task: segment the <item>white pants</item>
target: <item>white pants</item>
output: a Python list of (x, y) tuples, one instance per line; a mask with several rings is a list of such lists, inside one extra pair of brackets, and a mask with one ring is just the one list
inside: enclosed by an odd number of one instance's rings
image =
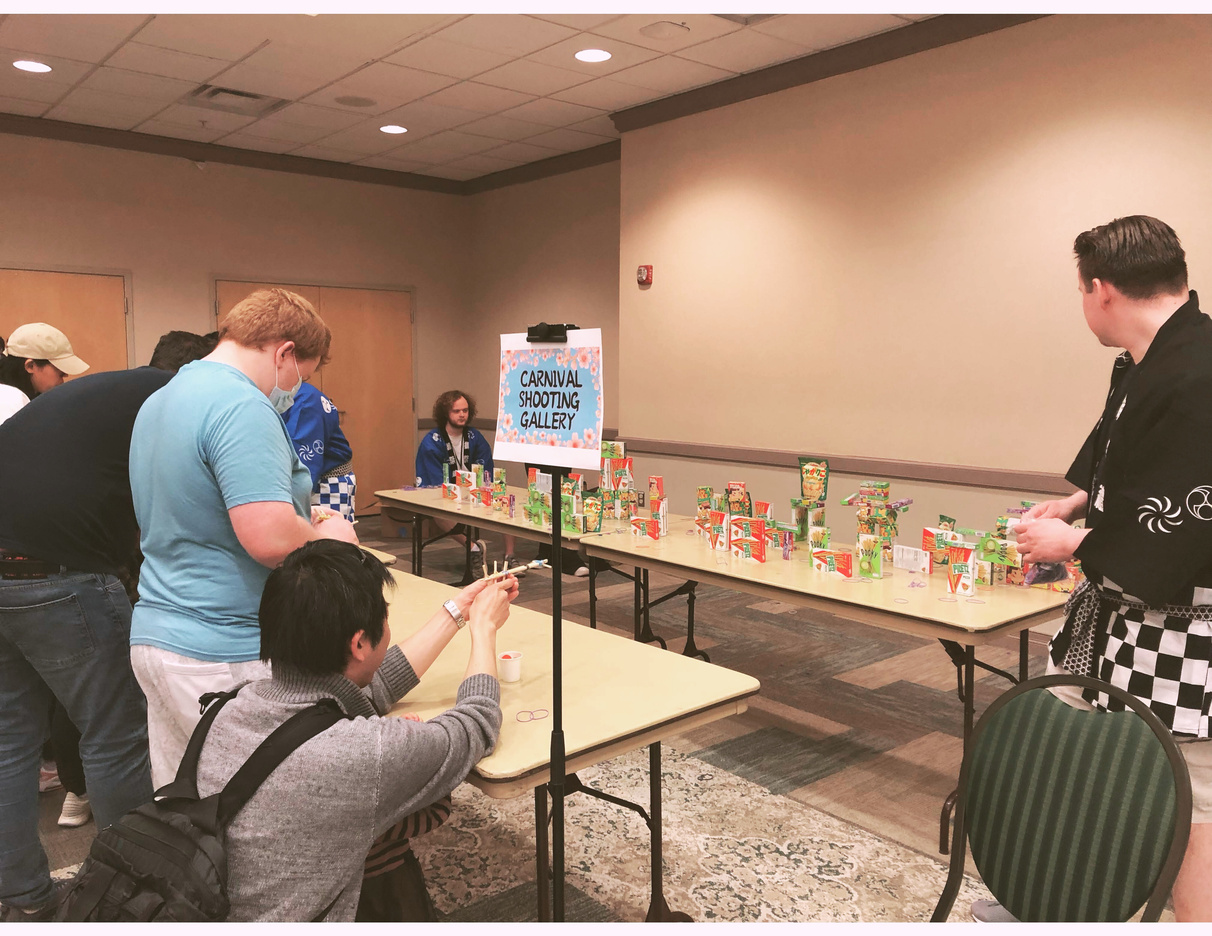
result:
[(270, 677), (270, 666), (258, 660), (234, 663), (202, 661), (148, 645), (133, 645), (130, 649), (132, 669), (147, 700), (148, 737), (153, 788), (158, 789), (174, 779), (191, 735), (201, 717), (199, 697), (208, 692), (226, 691), (241, 683)]

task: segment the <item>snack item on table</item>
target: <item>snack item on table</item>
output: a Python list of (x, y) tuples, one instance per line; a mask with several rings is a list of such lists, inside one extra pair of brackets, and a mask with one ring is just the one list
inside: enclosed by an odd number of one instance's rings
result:
[(917, 573), (928, 574), (932, 572), (932, 554), (925, 550), (898, 544), (894, 544), (893, 549), (893, 563), (895, 568)]
[(844, 578), (848, 579), (853, 577), (853, 555), (850, 551), (818, 549), (812, 551), (813, 559), (813, 567), (815, 571), (836, 574)]
[(731, 552), (734, 557), (754, 560), (760, 562), (766, 562), (766, 536), (764, 519), (733, 516), (730, 521), (730, 531), (729, 535)]
[(493, 507), (493, 491), (491, 487), (481, 487), (476, 490), (477, 499), (476, 501), (480, 506)]
[(713, 550), (726, 551), (730, 549), (730, 525), (728, 516), (724, 511), (711, 510), (710, 517), (709, 544)]
[(631, 521), (632, 534), (635, 536), (644, 537), (654, 540), (660, 540), (659, 521), (648, 518), (635, 517)]
[(808, 539), (811, 549), (815, 550), (820, 549), (828, 549), (830, 545), (831, 532), (829, 527), (823, 526), (810, 526)]
[(600, 532), (602, 523), (602, 500), (600, 496), (589, 495), (584, 498), (583, 504), (584, 514), (584, 531), (588, 533)]
[(752, 510), (752, 503), (746, 491), (744, 482), (728, 482), (727, 489), (728, 504), (727, 511), (733, 516), (751, 516)]
[(857, 547), (859, 575), (868, 578), (877, 579), (882, 577), (882, 541), (879, 535), (861, 533), (858, 537)]
[(650, 515), (652, 519), (656, 519), (659, 523), (660, 535), (664, 536), (668, 534), (668, 502), (667, 498), (662, 497), (655, 500), (650, 501)]
[(712, 508), (713, 489), (709, 486), (698, 486), (696, 496), (696, 509), (695, 522), (697, 531), (700, 536), (708, 536), (710, 531), (710, 516)]
[(603, 441), (601, 444), (601, 456), (603, 460), (621, 458), (625, 457), (625, 444), (621, 441)]
[(448, 482), (444, 482), (441, 487), (442, 495), (442, 499), (458, 500), (459, 495), (457, 485)]
[(949, 593), (959, 596), (970, 597), (975, 594), (974, 544), (960, 542), (951, 544), (947, 548), (948, 558), (947, 581)]
[(829, 471), (828, 461), (824, 459), (808, 457), (800, 457), (799, 462), (801, 485), (801, 498), (806, 505), (810, 506), (822, 503), (826, 500)]

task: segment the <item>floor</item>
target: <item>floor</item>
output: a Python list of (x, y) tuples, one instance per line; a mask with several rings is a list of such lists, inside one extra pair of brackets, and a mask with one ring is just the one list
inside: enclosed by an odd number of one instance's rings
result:
[[(947, 873), (939, 851), (939, 807), (956, 782), (961, 756), (962, 705), (957, 696), (955, 670), (938, 643), (834, 618), (829, 615), (701, 584), (696, 607), (696, 642), (717, 664), (750, 673), (763, 683), (748, 712), (674, 738), (665, 745), (665, 877), (670, 905), (703, 920), (927, 920)], [(448, 825), (415, 843), (438, 911), (451, 920), (525, 920), (534, 918), (533, 799), (491, 801), (466, 785), (456, 793), (456, 809)], [(589, 797), (575, 796), (568, 803), (568, 919), (633, 920), (643, 918), (648, 884), (647, 833), (640, 817)], [(43, 796), (42, 827), (53, 869), (82, 860), (94, 826), (62, 831), (53, 825), (60, 793)], [(633, 584), (605, 573), (598, 578), (598, 627), (631, 635)], [(646, 758), (639, 752), (584, 773), (583, 780), (613, 791), (635, 787), (635, 801), (647, 804)], [(446, 539), (425, 550), (425, 577), (454, 583), (463, 572), (463, 549)], [(685, 642), (685, 602), (678, 597), (652, 611), (652, 628), (677, 652)], [(564, 618), (588, 624), (588, 579), (564, 576)], [(550, 610), (551, 573), (533, 571), (523, 582), (520, 604)], [(359, 528), (366, 544), (401, 556), (399, 568), (409, 569), (410, 540), (380, 537), (376, 519)], [(996, 667), (1017, 668), (1017, 638), (1009, 637), (980, 655)], [(999, 676), (978, 670), (976, 701), (978, 713), (1008, 685)], [(952, 919), (966, 919), (968, 901), (987, 894), (976, 879), (967, 882)], [(1042, 672), (1047, 633), (1031, 633), (1031, 674)], [(652, 575), (653, 597), (682, 583)], [(501, 541), (488, 537), (490, 560), (502, 556)], [(536, 546), (522, 543), (521, 558), (530, 559)]]

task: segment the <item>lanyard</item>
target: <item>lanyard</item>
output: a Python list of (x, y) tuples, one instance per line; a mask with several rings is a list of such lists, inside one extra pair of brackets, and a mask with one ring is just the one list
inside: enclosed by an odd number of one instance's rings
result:
[(469, 457), (469, 447), (468, 434), (465, 429), (461, 438), (461, 450), (462, 460), (456, 457), (452, 443), (445, 429), (442, 429), (442, 436), (446, 446), (447, 454), (447, 460), (453, 470), (467, 470), (464, 468)]

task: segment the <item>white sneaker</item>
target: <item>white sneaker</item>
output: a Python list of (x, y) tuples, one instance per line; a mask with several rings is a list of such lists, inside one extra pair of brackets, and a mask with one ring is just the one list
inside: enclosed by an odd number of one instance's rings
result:
[(577, 577), (588, 577), (590, 571), (588, 565), (582, 565), (575, 570), (574, 575)]
[(39, 784), (39, 792), (42, 793), (60, 789), (62, 784), (58, 775), (56, 765), (52, 762), (43, 762), (40, 769)]
[(998, 902), (993, 900), (982, 900), (973, 901), (971, 908), (971, 913), (974, 921), (984, 923), (1016, 923), (1020, 921), (1015, 917)]
[(84, 826), (92, 817), (88, 794), (78, 796), (68, 791), (58, 821), (58, 826), (72, 828)]

